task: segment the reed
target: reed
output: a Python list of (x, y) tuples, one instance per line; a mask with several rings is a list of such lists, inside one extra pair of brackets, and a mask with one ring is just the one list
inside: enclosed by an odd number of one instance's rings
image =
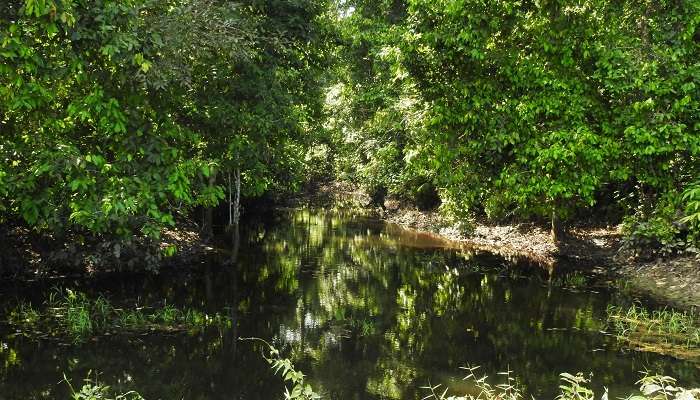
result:
[(159, 307), (136, 307), (127, 309), (115, 307), (103, 296), (92, 299), (82, 292), (67, 289), (53, 291), (44, 305), (43, 310), (39, 311), (30, 304), (22, 303), (9, 313), (8, 322), (27, 335), (38, 334), (44, 336), (49, 333), (53, 336), (67, 336), (77, 343), (91, 337), (107, 333), (121, 333), (151, 331), (195, 330), (212, 326), (227, 328), (233, 325), (229, 317), (218, 313), (211, 315), (191, 308), (179, 309), (167, 303)]
[(700, 321), (692, 312), (683, 312), (671, 309), (651, 310), (636, 304), (629, 307), (609, 306), (607, 310), (607, 330), (613, 334), (619, 339), (643, 351), (651, 351), (676, 357), (682, 359), (700, 361)]

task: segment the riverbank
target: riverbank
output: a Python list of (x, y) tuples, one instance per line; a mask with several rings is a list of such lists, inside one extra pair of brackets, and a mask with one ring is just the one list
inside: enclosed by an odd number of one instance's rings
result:
[[(331, 209), (351, 209), (424, 235), (431, 235), (446, 246), (493, 253), (510, 260), (537, 263), (552, 273), (556, 270), (575, 269), (605, 277), (630, 290), (644, 294), (662, 303), (686, 309), (700, 309), (700, 258), (693, 256), (681, 256), (670, 259), (641, 260), (625, 255), (621, 250), (623, 235), (619, 226), (571, 226), (563, 242), (553, 243), (548, 227), (532, 223), (504, 224), (498, 225), (476, 220), (466, 227), (446, 221), (437, 211), (424, 211), (393, 199), (387, 199), (381, 207), (373, 206), (369, 195), (346, 183), (332, 182), (309, 188), (303, 193), (287, 201), (286, 206)], [(130, 270), (134, 268), (160, 270), (200, 264), (203, 257), (217, 252), (216, 245), (207, 242), (200, 234), (197, 225), (187, 221), (179, 221), (176, 228), (165, 231), (158, 243), (144, 243), (134, 240), (129, 248), (119, 241), (86, 242), (80, 238), (65, 238), (61, 241), (48, 237), (40, 237), (20, 228), (4, 232), (0, 257), (0, 275), (12, 279), (40, 279), (73, 274), (77, 275)], [(168, 249), (177, 250), (169, 257)]]
[(359, 209), (385, 221), (409, 229), (430, 233), (457, 246), (462, 246), (495, 253), (510, 259), (525, 259), (539, 264), (551, 271), (560, 268), (573, 268), (610, 277), (626, 288), (646, 295), (662, 303), (685, 309), (700, 309), (700, 256), (677, 256), (673, 258), (660, 258), (649, 261), (637, 259), (620, 250), (623, 243), (623, 234), (620, 226), (577, 225), (569, 228), (565, 240), (559, 243), (553, 242), (548, 227), (530, 223), (508, 224), (490, 224), (484, 221), (472, 221), (469, 227), (461, 227), (447, 221), (436, 211), (424, 211), (390, 198), (385, 200), (383, 206), (373, 206), (370, 196), (352, 185), (342, 182), (332, 182), (315, 185), (301, 195), (290, 200), (290, 205), (298, 207), (337, 208)]
[(575, 227), (569, 230), (565, 241), (557, 244), (552, 241), (549, 229), (534, 224), (492, 225), (475, 222), (472, 233), (465, 233), (453, 225), (446, 226), (437, 212), (401, 208), (380, 213), (383, 220), (410, 229), (431, 232), (444, 238), (510, 258), (527, 259), (542, 265), (551, 271), (561, 267), (580, 269), (600, 275), (611, 276), (627, 289), (644, 294), (661, 303), (684, 309), (700, 310), (700, 259), (696, 256), (677, 256), (670, 258), (658, 258), (648, 261), (633, 258), (620, 251), (623, 236), (620, 227)]
[(136, 237), (128, 241), (105, 238), (96, 238), (88, 239), (79, 235), (73, 235), (60, 239), (47, 235), (41, 235), (22, 227), (15, 227), (2, 232), (2, 240), (0, 244), (0, 277), (17, 280), (28, 280), (90, 275), (120, 271), (135, 271), (144, 269), (154, 271), (186, 265), (195, 265), (204, 256), (216, 252), (215, 248), (203, 238), (198, 227), (190, 221), (180, 220), (174, 228), (166, 229), (158, 241), (147, 241), (141, 237)]

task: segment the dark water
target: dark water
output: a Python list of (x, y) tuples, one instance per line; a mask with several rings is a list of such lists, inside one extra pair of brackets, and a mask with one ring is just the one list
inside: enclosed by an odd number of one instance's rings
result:
[[(607, 304), (629, 304), (629, 296), (604, 289), (567, 288), (547, 283), (546, 273), (523, 266), (506, 269), (507, 262), (495, 256), (475, 255), (463, 250), (441, 248), (442, 242), (353, 216), (322, 213), (297, 212), (278, 217), (275, 222), (256, 225), (243, 234), (238, 266), (227, 266), (224, 262), (208, 260), (187, 273), (163, 273), (158, 276), (131, 276), (103, 278), (89, 283), (68, 281), (53, 283), (74, 287), (92, 295), (103, 294), (113, 302), (151, 304), (163, 302), (231, 315), (233, 329), (209, 329), (206, 333), (100, 337), (79, 345), (14, 336), (10, 327), (0, 325), (0, 399), (68, 398), (66, 383), (61, 383), (64, 374), (78, 384), (91, 370), (116, 389), (136, 389), (147, 399), (280, 399), (283, 388), (260, 355), (260, 346), (235, 339), (253, 336), (270, 340), (295, 362), (325, 399), (421, 399), (426, 392), (418, 388), (429, 383), (450, 385), (457, 393), (469, 390), (469, 383), (462, 381), (464, 365), (481, 365), (481, 372), (491, 375), (510, 369), (529, 393), (543, 399), (556, 396), (559, 372), (592, 372), (595, 388), (609, 387), (611, 399), (627, 394), (643, 370), (672, 375), (688, 386), (700, 384), (700, 371), (695, 365), (661, 356), (626, 350), (613, 339), (601, 333)], [(29, 297), (36, 304), (50, 292), (47, 284), (17, 287), (7, 284), (0, 287), (1, 310)]]

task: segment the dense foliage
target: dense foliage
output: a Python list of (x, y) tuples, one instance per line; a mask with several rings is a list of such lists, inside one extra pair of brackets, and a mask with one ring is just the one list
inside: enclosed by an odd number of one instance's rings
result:
[(135, 238), (158, 239), (161, 231), (198, 206), (212, 207), (224, 199), (226, 172), (240, 171), (243, 194), (258, 194), (271, 189), (296, 187), (302, 176), (304, 155), (312, 142), (307, 133), (315, 128), (322, 105), (320, 77), (326, 57), (325, 50), (328, 24), (323, 24), (327, 7), (323, 1), (255, 0), (236, 2), (212, 0), (10, 0), (0, 10), (0, 133), (0, 220), (58, 237), (74, 234), (131, 241)]
[(232, 194), (232, 180), (239, 180), (244, 197), (297, 189), (306, 179), (341, 178), (361, 184), (380, 205), (388, 193), (428, 209), (441, 204), (446, 214), (463, 221), (480, 215), (493, 221), (516, 220), (573, 220), (593, 216), (613, 223), (625, 219), (631, 245), (679, 250), (697, 242), (700, 162), (700, 4), (696, 1), (627, 1), (419, 0), (239, 0), (9, 0), (0, 13), (0, 220), (6, 226), (23, 226), (50, 238), (110, 241), (110, 251), (118, 256), (125, 242), (157, 243), (162, 231), (196, 209), (216, 207)]
[[(347, 15), (339, 22), (344, 26), (346, 62), (353, 73), (340, 81), (345, 103), (353, 107), (338, 129), (345, 144), (350, 158), (370, 158), (348, 176), (366, 186), (382, 185), (391, 193), (404, 196), (428, 182), (438, 188), (445, 211), (463, 216), (483, 213), (492, 220), (543, 217), (568, 218), (585, 216), (594, 207), (600, 212), (628, 215), (631, 229), (655, 217), (677, 224), (694, 194), (680, 195), (698, 175), (700, 148), (700, 4), (695, 1), (594, 1), (590, 2), (542, 1), (367, 1), (345, 1)], [(669, 204), (673, 215), (661, 215)]]

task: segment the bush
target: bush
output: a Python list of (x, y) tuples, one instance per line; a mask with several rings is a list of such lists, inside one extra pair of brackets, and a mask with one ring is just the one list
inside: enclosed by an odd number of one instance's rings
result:
[(663, 196), (649, 212), (645, 212), (645, 207), (640, 207), (637, 213), (624, 219), (623, 230), (625, 237), (622, 249), (629, 252), (636, 257), (668, 256), (687, 252), (696, 252), (697, 232), (698, 225), (693, 223), (689, 217), (684, 217), (684, 205), (682, 199), (691, 197), (685, 194), (682, 198), (677, 192), (671, 192)]
[(684, 192), (682, 198), (685, 203), (685, 208), (686, 216), (680, 221), (687, 224), (690, 226), (689, 240), (696, 244), (700, 241), (700, 181), (697, 181), (689, 186)]

